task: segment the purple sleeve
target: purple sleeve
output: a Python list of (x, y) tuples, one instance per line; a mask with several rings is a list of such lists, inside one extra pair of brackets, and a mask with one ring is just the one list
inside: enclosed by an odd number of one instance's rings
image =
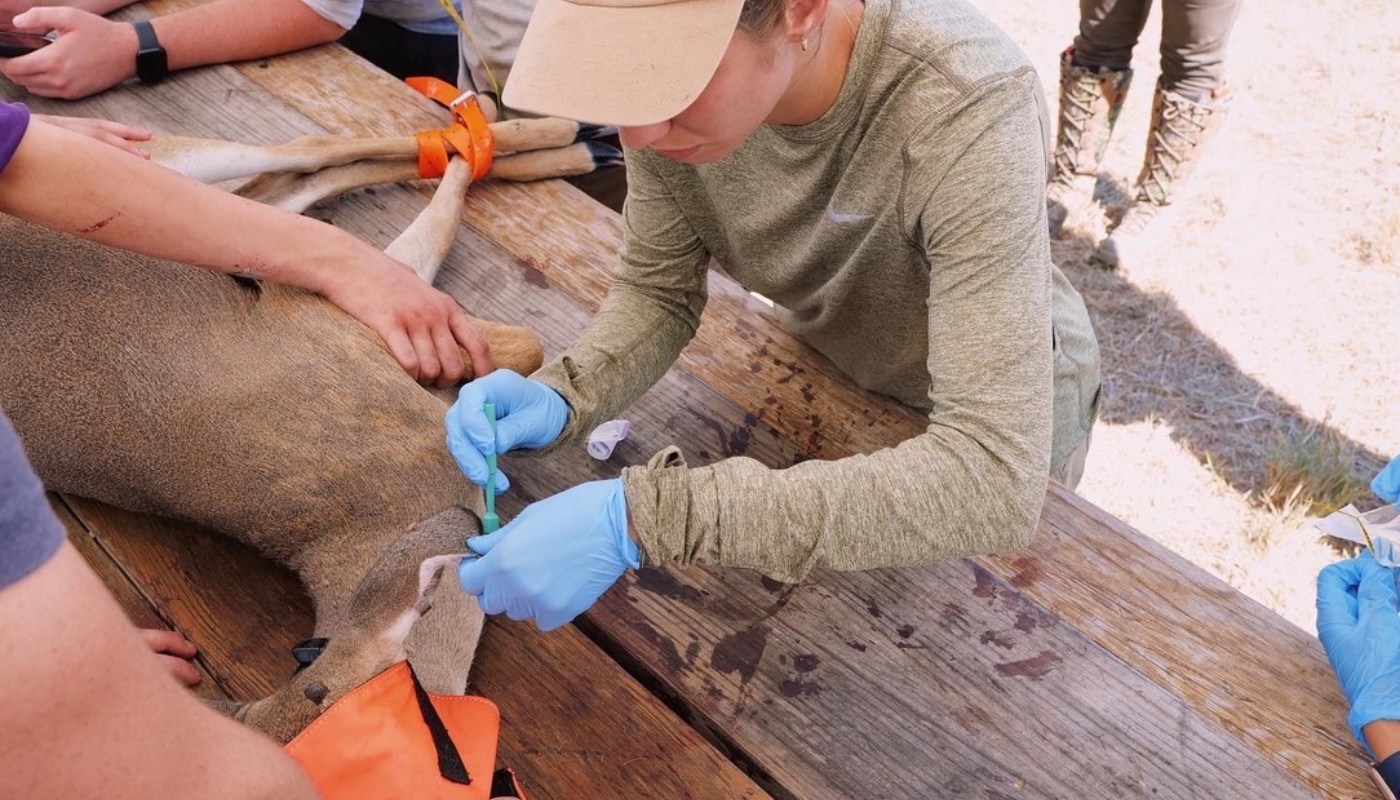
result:
[(0, 411), (0, 589), (18, 581), (44, 564), (58, 549), (66, 537), (63, 528), (46, 501), (41, 483), (32, 470), (23, 452), (19, 438), (5, 415)]
[(8, 165), (27, 129), (30, 118), (30, 112), (26, 105), (19, 103), (0, 103), (0, 171)]

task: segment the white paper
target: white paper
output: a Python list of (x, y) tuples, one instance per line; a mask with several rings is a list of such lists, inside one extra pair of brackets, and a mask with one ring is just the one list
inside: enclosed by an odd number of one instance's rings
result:
[(1400, 509), (1393, 505), (1386, 505), (1363, 514), (1351, 504), (1343, 509), (1313, 523), (1314, 527), (1326, 534), (1362, 545), (1370, 545), (1378, 562), (1387, 567), (1400, 567)]

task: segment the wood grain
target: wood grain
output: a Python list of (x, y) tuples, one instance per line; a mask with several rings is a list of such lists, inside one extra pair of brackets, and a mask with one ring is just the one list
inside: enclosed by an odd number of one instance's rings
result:
[[(756, 785), (572, 627), (548, 636), (514, 625), (492, 629), (477, 660), (472, 685), (500, 704), (504, 721), (501, 759), (515, 768), (534, 798), (635, 797), (767, 798)], [(82, 498), (66, 497), (77, 516), (71, 518), (111, 560), (103, 578), (130, 601), (148, 599), (148, 624), (164, 623), (182, 631), (200, 646), (214, 676), (237, 700), (261, 696), (282, 683), (294, 667), (288, 648), (312, 630), (309, 603), (296, 580), (243, 546), (195, 526), (122, 511)], [(268, 97), (231, 68), (193, 72), (162, 87), (167, 92), (121, 91), (62, 110), (116, 117), (139, 125), (163, 119), (167, 131), (269, 142), (322, 129)], [(588, 312), (553, 290), (542, 296), (523, 268), (500, 248), (465, 229), (445, 271), (470, 299), (471, 291), (461, 286), (468, 265), (486, 263), (493, 270), (513, 270), (518, 280), (504, 284), (504, 293), (523, 286), (516, 300), (546, 309), (564, 309), (555, 326), (539, 326), (560, 341), (585, 321)], [(320, 214), (379, 245), (389, 242), (425, 204), (424, 192), (414, 187), (384, 187), (350, 196)], [(197, 111), (215, 97), (223, 97), (235, 123)]]
[[(1314, 641), (1234, 591), (1070, 495), (1051, 492), (1038, 541), (1024, 554), (976, 561), (1000, 582), (1151, 682), (1128, 699), (1185, 714), (1196, 747), (1220, 731), (1306, 785), (1333, 797), (1369, 797), (1359, 753), (1345, 732), (1343, 704)], [(638, 430), (616, 458), (620, 464), (640, 461), (669, 434), (689, 436), (687, 452), (702, 459), (723, 457), (729, 433), (750, 431), (750, 455), (777, 466), (798, 457), (835, 458), (888, 446), (922, 431), (920, 414), (851, 386), (825, 361), (779, 329), (773, 315), (724, 278), (715, 276), (702, 328), (680, 361), (679, 377), (631, 411)], [(491, 292), (493, 311), (527, 314), (533, 306), (550, 333), (545, 339), (555, 348), (577, 332), (576, 312), (551, 315), (542, 307), (546, 299), (587, 312), (599, 304), (613, 275), (620, 230), (617, 218), (560, 181), (530, 186), (497, 185), (474, 188), (464, 215), (473, 242), (494, 241), (507, 251), (481, 260), (496, 271), (443, 279), (455, 291)], [(187, 75), (196, 98), (231, 101), (265, 87), (305, 113), (307, 120), (280, 106), (239, 120), (221, 112), (224, 135), (246, 132), (248, 141), (276, 141), (282, 130), (309, 128), (388, 135), (440, 120), (430, 105), (395, 86), (388, 78), (331, 47), (269, 62), (240, 65), (236, 81), (228, 69), (199, 72), (221, 75), (214, 90)], [(634, 655), (634, 667), (660, 683), (670, 671), (666, 646), (647, 642), (651, 632), (668, 631), (680, 609), (644, 602), (611, 617), (612, 598), (592, 620), (595, 635)], [(518, 459), (507, 465), (522, 474), (522, 497), (538, 496), (606, 468), (587, 463), (552, 465)], [(886, 587), (876, 573), (867, 585), (847, 584), (821, 612), (837, 627), (861, 616), (860, 599)], [(678, 704), (695, 713), (726, 710), (721, 700), (680, 680), (673, 682)], [(195, 103), (164, 114), (183, 131), (215, 120)], [(1074, 650), (1071, 636), (1058, 644), (1087, 661), (1118, 688), (1130, 684), (1090, 651)], [(704, 622), (714, 641), (746, 629), (745, 618)], [(358, 201), (397, 208), (401, 197), (394, 190), (335, 208), (337, 221)], [(936, 625), (938, 609), (913, 606), (908, 624)], [(1053, 696), (1038, 698), (1023, 710), (1029, 716), (1055, 713)], [(775, 704), (795, 716), (803, 707), (781, 695), (781, 679)], [(1080, 742), (1076, 750), (1114, 747), (1109, 736)], [(1245, 753), (1227, 747), (1228, 757), (1260, 769)], [(745, 733), (733, 702), (732, 740)], [(763, 726), (764, 714), (747, 705), (750, 726)], [(807, 633), (812, 639), (833, 647), (832, 632)], [(792, 732), (771, 721), (774, 739)], [(804, 723), (844, 726), (845, 718)], [(1160, 689), (1182, 704), (1174, 708), (1157, 693)], [(678, 395), (705, 386), (715, 394)], [(682, 653), (691, 645), (670, 631)], [(529, 286), (552, 289), (552, 294), (531, 294)], [(1215, 796), (1209, 787), (1196, 787), (1199, 796)], [(768, 681), (778, 676), (759, 660)], [(861, 731), (841, 727), (852, 740)], [(511, 321), (533, 325), (528, 315)], [(890, 695), (905, 687), (896, 679)]]
[[(533, 798), (628, 797), (765, 798), (760, 789), (572, 627), (547, 636), (515, 624), (490, 628), (475, 662), (471, 688), (495, 701), (502, 709), (501, 761), (516, 770)], [(165, 620), (197, 643), (215, 679), (230, 687), (233, 699), (254, 699), (281, 684), (294, 670), (290, 646), (310, 634), (310, 603), (294, 578), (240, 544), (198, 527), (119, 510), (90, 500), (65, 496), (85, 529), (151, 603), (153, 620)], [(115, 572), (102, 572), (110, 587)]]
[[(50, 505), (67, 530), (69, 541), (108, 588), (133, 625), (139, 628), (174, 630), (184, 633), (179, 627), (162, 617), (145, 592), (103, 547), (97, 536), (76, 517), (62, 497), (50, 494)], [(193, 660), (203, 679), (193, 690), (200, 697), (212, 700), (226, 700), (231, 696), (209, 667), (205, 656), (202, 652)]]

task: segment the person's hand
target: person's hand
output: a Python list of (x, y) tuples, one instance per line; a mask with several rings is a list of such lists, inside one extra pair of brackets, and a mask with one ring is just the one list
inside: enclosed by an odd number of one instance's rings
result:
[(1357, 740), (1365, 744), (1362, 728), (1372, 722), (1385, 719), (1400, 720), (1400, 604), (1393, 570), (1379, 565), (1368, 551), (1357, 557), (1328, 566), (1318, 575), (1317, 626), (1319, 637), (1351, 707), (1348, 722)]
[(35, 114), (32, 119), (71, 131), (143, 158), (150, 159), (150, 154), (135, 143), (149, 140), (152, 135), (150, 131), (102, 119), (79, 117), (67, 117)]
[(1400, 455), (1397, 455), (1381, 472), (1376, 475), (1371, 484), (1371, 489), (1376, 496), (1390, 503), (1400, 505)]
[(0, 72), (16, 84), (37, 95), (65, 99), (78, 99), (100, 92), (134, 76), (138, 41), (136, 31), (130, 23), (109, 20), (99, 15), (73, 8), (54, 6), (34, 7), (15, 17), (12, 23), (17, 30), (41, 34), (54, 29), (59, 35), (53, 43), (27, 55), (0, 61)]
[(192, 687), (199, 684), (202, 679), (201, 673), (195, 665), (190, 661), (198, 652), (195, 645), (178, 632), (159, 629), (142, 629), (140, 632), (144, 641), (150, 650), (157, 655), (164, 669), (185, 686)]
[(629, 568), (640, 568), (640, 552), (628, 533), (627, 510), (621, 478), (582, 484), (526, 507), (517, 518), (497, 532), (469, 539), (466, 544), (481, 557), (462, 560), (458, 577), (464, 590), (476, 596), (485, 614), (505, 613), (513, 620), (532, 619), (543, 632), (565, 625), (593, 604)]
[(431, 287), (403, 265), (386, 258), (386, 263), (376, 263), (360, 268), (347, 265), (318, 290), (329, 300), (376, 332), (408, 374), (421, 384), (451, 387), (465, 378), (465, 366), (458, 345), (468, 351), (475, 377), (492, 373), (494, 365), (489, 346), (452, 297)]
[(34, 0), (0, 0), (0, 29), (9, 29), (13, 28), (13, 18), (18, 15), (23, 13), (34, 6)]
[[(564, 429), (569, 417), (569, 406), (556, 391), (542, 382), (526, 378), (510, 370), (499, 370), (486, 377), (467, 384), (460, 391), (458, 399), (446, 414), (447, 445), (462, 471), (474, 483), (484, 486), (488, 477), (485, 455), (493, 451), (500, 454), (519, 448), (541, 448), (553, 443)], [(494, 403), (497, 420), (494, 434), (484, 412), (485, 403)], [(510, 484), (504, 473), (498, 471), (496, 483), (497, 494), (506, 491)]]

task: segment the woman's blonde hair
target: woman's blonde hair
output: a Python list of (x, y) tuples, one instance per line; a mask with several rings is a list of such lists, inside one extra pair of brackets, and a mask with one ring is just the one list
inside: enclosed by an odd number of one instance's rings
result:
[(787, 0), (745, 0), (739, 20), (738, 27), (759, 39), (767, 39), (783, 18), (787, 7)]

